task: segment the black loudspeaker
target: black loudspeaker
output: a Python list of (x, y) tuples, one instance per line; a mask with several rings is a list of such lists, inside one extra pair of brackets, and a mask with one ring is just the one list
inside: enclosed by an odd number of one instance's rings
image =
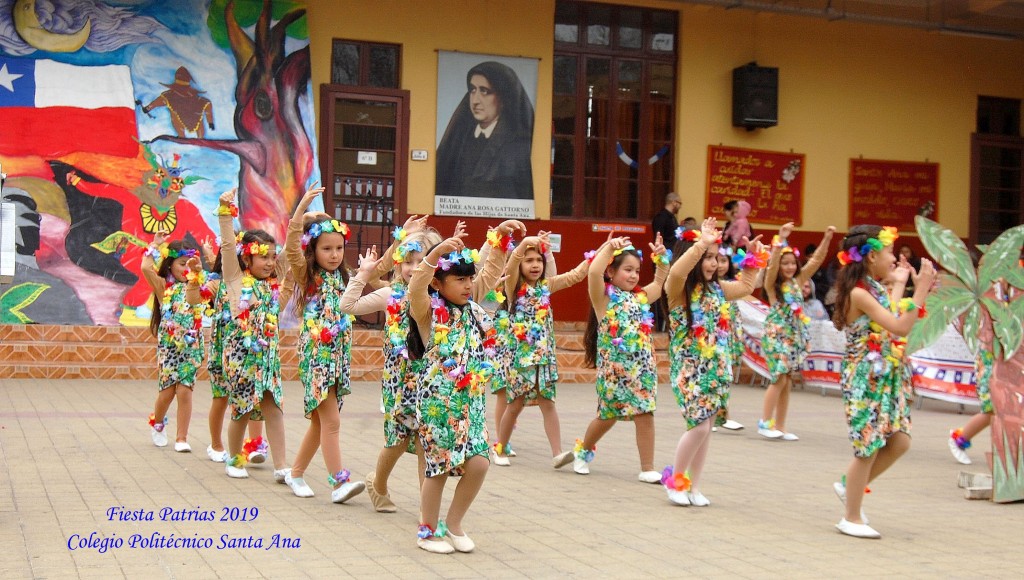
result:
[(778, 125), (778, 68), (760, 67), (754, 61), (746, 65), (733, 69), (733, 106), (732, 125), (738, 127), (744, 127), (748, 130)]

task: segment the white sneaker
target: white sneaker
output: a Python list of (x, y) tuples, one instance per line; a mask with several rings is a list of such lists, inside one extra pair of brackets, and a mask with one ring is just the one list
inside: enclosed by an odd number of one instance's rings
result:
[(492, 452), (493, 461), (496, 466), (511, 466), (510, 460), (508, 455), (501, 455), (495, 452)]
[(156, 429), (152, 429), (152, 440), (155, 446), (160, 447), (166, 447), (168, 444), (168, 439), (166, 433), (162, 431), (157, 431)]
[(210, 460), (217, 463), (222, 463), (226, 461), (228, 454), (226, 450), (221, 451), (217, 451), (212, 448), (211, 444), (207, 449), (207, 454)]
[(881, 537), (880, 533), (875, 530), (866, 524), (858, 524), (850, 522), (844, 518), (835, 526), (842, 534), (860, 538), (877, 539)]
[(277, 483), (285, 484), (287, 479), (290, 475), (291, 469), (289, 468), (283, 468), (285, 469), (275, 470), (274, 473), (274, 478)]
[(965, 465), (971, 465), (972, 461), (965, 451), (958, 446), (955, 439), (952, 438), (953, 431), (950, 431), (950, 436), (947, 440), (949, 448), (951, 453), (958, 462)]
[(718, 427), (717, 426), (713, 426), (712, 428), (712, 432), (716, 432), (718, 431)]
[(641, 471), (638, 476), (639, 481), (646, 483), (655, 483), (660, 484), (661, 482), (662, 474), (657, 471)]
[(454, 534), (449, 531), (447, 535), (451, 541), (453, 547), (457, 552), (466, 553), (472, 552), (475, 548), (475, 543), (466, 535), (459, 536)]
[(722, 424), (722, 428), (730, 430), (741, 430), (745, 426), (736, 421), (729, 419)]
[(770, 439), (780, 439), (784, 434), (780, 431), (773, 429), (765, 429), (759, 428), (757, 432), (760, 436)]
[(667, 493), (670, 503), (681, 506), (690, 506), (691, 504), (689, 496), (686, 491), (679, 491), (672, 489), (666, 488)]
[(341, 504), (364, 491), (366, 487), (365, 483), (361, 480), (356, 482), (348, 482), (344, 483), (336, 489), (333, 490), (331, 495), (333, 503)]
[(690, 504), (696, 507), (705, 507), (710, 505), (711, 503), (701, 492), (697, 491), (689, 491), (688, 494)]
[(226, 473), (229, 477), (234, 478), (248, 478), (248, 474), (244, 467), (234, 467), (226, 463), (225, 462)]
[(187, 453), (191, 452), (191, 447), (189, 443), (185, 442), (175, 442), (174, 448), (175, 452), (183, 453)]
[[(846, 505), (846, 489), (844, 485), (840, 482), (834, 482), (833, 487), (834, 491), (844, 506)], [(869, 520), (862, 507), (860, 512), (860, 516), (865, 525), (869, 523)]]
[(262, 452), (258, 451), (254, 451), (249, 454), (247, 459), (249, 463), (256, 464), (261, 464), (265, 462), (267, 458), (266, 454)]
[(785, 441), (798, 441), (799, 437), (793, 433), (785, 432), (782, 435), (781, 439)]
[(517, 454), (510, 444), (507, 444), (507, 448), (506, 452), (508, 457), (517, 457)]
[(573, 471), (578, 474), (585, 475), (590, 474), (588, 462), (582, 459), (578, 458), (574, 456), (573, 461)]
[(295, 496), (302, 498), (314, 497), (315, 493), (302, 477), (296, 478), (292, 478), (290, 474), (286, 477), (285, 482), (292, 490)]
[(559, 469), (573, 462), (574, 457), (572, 451), (567, 451), (552, 457), (552, 465), (554, 469)]

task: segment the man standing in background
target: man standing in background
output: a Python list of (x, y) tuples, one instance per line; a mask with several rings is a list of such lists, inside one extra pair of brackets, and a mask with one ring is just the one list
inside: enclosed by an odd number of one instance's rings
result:
[[(652, 241), (657, 238), (657, 234), (660, 233), (665, 247), (672, 250), (676, 242), (675, 231), (679, 225), (677, 215), (682, 206), (680, 197), (674, 191), (666, 195), (664, 208), (655, 215), (652, 222)], [(654, 305), (654, 312), (655, 330), (664, 331), (667, 320), (667, 299), (663, 292), (662, 296)]]

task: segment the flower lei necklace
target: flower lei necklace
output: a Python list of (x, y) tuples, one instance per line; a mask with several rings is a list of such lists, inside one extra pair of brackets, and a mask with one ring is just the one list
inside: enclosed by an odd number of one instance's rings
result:
[[(488, 329), (483, 339), (482, 345), (485, 357), (482, 361), (471, 358), (469, 365), (461, 364), (455, 357), (463, 354), (469, 346), (467, 336), (458, 336), (453, 345), (450, 335), (452, 329), (448, 324), (451, 318), (447, 301), (441, 296), (435, 295), (431, 297), (434, 324), (434, 343), (441, 358), (440, 370), (446, 374), (448, 378), (455, 382), (455, 391), (461, 391), (469, 387), (472, 393), (479, 394), (493, 372), (493, 365), (489, 360), (496, 358), (496, 331), (492, 328)], [(468, 303), (465, 307), (454, 307), (461, 318), (474, 316)], [(463, 329), (463, 333), (467, 333), (467, 329)]]
[[(651, 335), (654, 321), (646, 293), (638, 286), (631, 292), (624, 291), (609, 283), (606, 287), (606, 293), (610, 299), (606, 313), (609, 324), (608, 332), (613, 346), (623, 351), (630, 352), (638, 351), (651, 341)], [(639, 321), (630, 316), (628, 305), (630, 301), (635, 301), (639, 306), (641, 315)]]
[(406, 295), (407, 290), (404, 284), (394, 283), (392, 287), (390, 296), (387, 301), (386, 314), (386, 330), (388, 342), (395, 353), (405, 359), (409, 358), (407, 347), (407, 338), (409, 330), (406, 313), (407, 307)]
[[(273, 277), (259, 281), (246, 269), (243, 276), (239, 304), (240, 313), (237, 318), (242, 332), (244, 346), (258, 352), (269, 346), (269, 339), (276, 335), (278, 320), (277, 310), (280, 288), (277, 279)], [(262, 331), (258, 334), (256, 329), (251, 326), (252, 308), (262, 303), (253, 299), (259, 299), (258, 294), (265, 293), (268, 286), (270, 291), (268, 308), (265, 315), (265, 319)], [(265, 286), (257, 282), (266, 282)]]
[[(524, 281), (517, 293), (516, 321), (512, 324), (513, 333), (520, 342), (525, 342), (532, 345), (544, 336), (546, 327), (544, 323), (548, 320), (550, 313), (550, 290), (545, 279), (532, 286)], [(525, 314), (530, 311), (531, 306), (536, 304), (533, 319), (528, 325), (523, 319)]]
[(712, 283), (706, 290), (698, 286), (693, 291), (690, 297), (690, 308), (692, 335), (700, 352), (701, 357), (707, 359), (714, 357), (717, 350), (724, 350), (728, 348), (732, 333), (732, 313), (729, 302), (725, 300), (720, 286), (716, 283)]
[[(163, 300), (160, 307), (166, 324), (165, 331), (168, 337), (180, 349), (195, 343), (202, 331), (202, 325), (203, 309), (192, 307), (184, 298), (185, 283), (173, 282), (168, 281), (163, 294)], [(173, 323), (170, 317), (171, 313), (184, 313), (189, 311), (192, 313), (192, 324), (190, 328)]]
[(330, 343), (351, 327), (354, 316), (342, 314), (335, 321), (326, 323), (320, 319), (323, 309), (322, 305), (325, 300), (325, 295), (329, 293), (339, 297), (344, 290), (344, 283), (340, 271), (334, 271), (328, 272), (321, 270), (314, 275), (314, 279), (311, 284), (316, 290), (305, 307), (303, 316), (305, 328), (309, 335), (321, 343)]
[(811, 320), (802, 307), (804, 303), (801, 289), (796, 288), (796, 283), (792, 280), (787, 280), (782, 283), (782, 298), (779, 302), (782, 306), (788, 308), (794, 317), (804, 325), (810, 324)]

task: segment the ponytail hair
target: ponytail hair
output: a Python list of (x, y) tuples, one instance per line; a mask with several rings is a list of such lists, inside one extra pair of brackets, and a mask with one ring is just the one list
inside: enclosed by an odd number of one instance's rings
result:
[[(585, 366), (588, 368), (596, 368), (597, 364), (597, 342), (599, 322), (592, 306), (590, 310), (590, 314), (584, 336), (585, 358)], [(635, 249), (624, 249), (618, 255), (614, 256), (607, 269), (614, 271), (618, 270), (626, 256), (632, 256), (641, 261), (641, 254)], [(605, 273), (604, 280), (606, 286), (611, 282)]]
[[(842, 331), (847, 325), (847, 320), (850, 303), (850, 295), (854, 287), (866, 277), (867, 271), (865, 262), (863, 258), (859, 261), (852, 261), (841, 267), (835, 283), (836, 297), (835, 307), (833, 315), (833, 322), (836, 329)], [(858, 225), (849, 230), (841, 245), (841, 252), (845, 252), (850, 248), (863, 246), (871, 238), (876, 238), (882, 230), (882, 226), (872, 225)]]

